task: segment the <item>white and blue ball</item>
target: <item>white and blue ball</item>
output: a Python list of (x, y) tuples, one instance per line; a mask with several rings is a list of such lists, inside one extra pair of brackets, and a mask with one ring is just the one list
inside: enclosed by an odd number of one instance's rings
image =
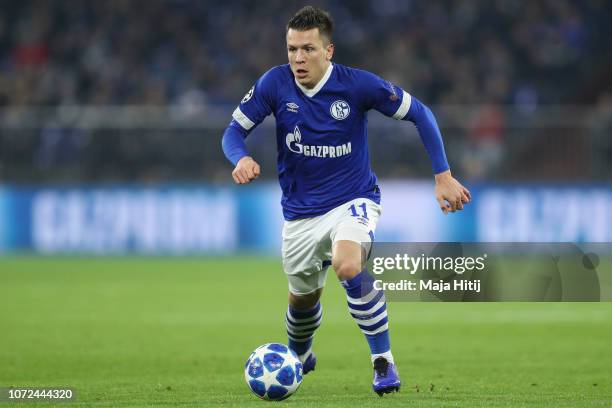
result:
[(297, 391), (302, 381), (302, 364), (295, 353), (286, 346), (279, 343), (268, 343), (257, 348), (250, 356), (246, 362), (245, 367), (245, 380), (250, 390), (259, 397), (265, 400), (282, 400), (287, 398)]

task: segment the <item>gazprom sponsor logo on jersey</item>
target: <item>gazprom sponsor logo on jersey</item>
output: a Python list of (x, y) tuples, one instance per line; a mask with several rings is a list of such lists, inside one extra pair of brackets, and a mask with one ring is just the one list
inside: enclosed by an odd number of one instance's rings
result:
[(343, 120), (347, 118), (350, 113), (350, 106), (346, 101), (342, 100), (338, 100), (333, 102), (330, 108), (330, 112), (333, 117), (338, 120)]
[(301, 143), (302, 136), (298, 126), (296, 126), (293, 133), (289, 133), (286, 137), (286, 144), (289, 150), (294, 153), (310, 157), (331, 158), (339, 157), (350, 154), (352, 149), (351, 142), (346, 143), (338, 146), (318, 145), (307, 145)]

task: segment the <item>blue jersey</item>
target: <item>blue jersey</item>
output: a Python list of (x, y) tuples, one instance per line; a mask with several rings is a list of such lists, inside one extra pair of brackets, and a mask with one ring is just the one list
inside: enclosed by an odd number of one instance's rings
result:
[(263, 121), (267, 115), (273, 114), (276, 120), (277, 162), (279, 180), (282, 191), (282, 206), (285, 219), (291, 220), (319, 215), (355, 198), (368, 198), (380, 204), (380, 195), (376, 175), (371, 171), (367, 137), (367, 111), (375, 109), (385, 115), (397, 119), (404, 119), (411, 105), (411, 96), (400, 88), (366, 71), (351, 68), (338, 64), (330, 64), (324, 76), (314, 89), (306, 89), (296, 82), (289, 65), (276, 66), (263, 75), (245, 96), (233, 114), (233, 118), (245, 131), (249, 131)]

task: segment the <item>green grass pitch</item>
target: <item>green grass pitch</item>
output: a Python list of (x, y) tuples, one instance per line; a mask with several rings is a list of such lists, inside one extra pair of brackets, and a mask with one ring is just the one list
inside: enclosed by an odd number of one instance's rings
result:
[[(286, 306), (286, 282), (278, 259), (248, 258), (207, 259), (129, 258), (68, 258), (0, 257), (0, 387), (75, 387), (77, 399), (70, 407), (149, 407), (160, 406), (195, 407), (242, 407), (270, 405), (249, 393), (243, 378), (243, 365), (252, 350), (264, 342), (286, 342), (283, 319)], [(280, 404), (292, 407), (529, 407), (612, 407), (612, 303), (389, 303), (392, 346), (403, 382), (401, 393), (379, 397), (371, 391), (371, 371), (366, 341), (347, 312), (344, 293), (331, 272), (323, 299), (324, 317), (314, 344), (320, 362), (315, 372), (306, 376), (298, 393)]]

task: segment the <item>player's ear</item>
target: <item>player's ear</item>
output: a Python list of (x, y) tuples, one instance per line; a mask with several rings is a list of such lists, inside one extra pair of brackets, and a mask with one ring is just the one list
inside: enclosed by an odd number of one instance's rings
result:
[(334, 49), (334, 45), (333, 43), (329, 43), (326, 48), (326, 58), (329, 62), (331, 60), (333, 55)]

